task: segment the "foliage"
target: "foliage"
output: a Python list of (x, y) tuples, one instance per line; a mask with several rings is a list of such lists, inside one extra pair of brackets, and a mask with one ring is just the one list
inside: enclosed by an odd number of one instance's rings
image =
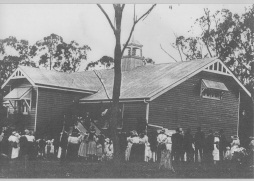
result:
[(111, 57), (108, 56), (104, 56), (102, 57), (98, 60), (94, 62), (91, 62), (87, 64), (86, 70), (92, 70), (90, 69), (100, 68), (109, 69), (114, 67), (114, 59)]
[[(100, 70), (100, 68), (107, 69), (113, 69), (114, 67), (114, 59), (111, 57), (107, 56), (103, 56), (102, 58), (94, 62), (91, 62), (87, 64), (86, 70), (91, 70), (99, 68)], [(152, 58), (146, 57), (148, 58), (144, 58), (144, 61), (143, 61), (145, 65), (148, 64), (155, 64), (155, 63)]]
[(31, 48), (33, 57), (38, 56), (39, 56), (39, 66), (41, 66), (47, 69), (53, 69), (58, 71), (69, 72), (75, 72), (79, 70), (80, 64), (82, 60), (87, 60), (87, 51), (91, 51), (91, 48), (87, 45), (80, 46), (77, 42), (73, 41), (69, 43), (64, 42), (62, 37), (58, 35), (54, 34), (51, 34), (51, 35), (43, 38), (43, 40), (37, 41), (35, 45)]
[(14, 37), (10, 36), (10, 37), (3, 39), (0, 40), (0, 86), (2, 85), (19, 65), (31, 66), (35, 67), (35, 63), (31, 60), (30, 54), (31, 54), (29, 45), (28, 41), (24, 40), (18, 40)]
[(145, 65), (151, 64), (155, 64), (155, 61), (151, 58), (148, 57), (143, 59), (145, 60), (143, 61)]
[(177, 45), (181, 49), (181, 53), (186, 56), (186, 60), (191, 60), (200, 58), (213, 57), (217, 57), (221, 59), (225, 64), (236, 76), (240, 81), (250, 89), (250, 87), (253, 87), (254, 57), (254, 24), (253, 26), (254, 18), (254, 5), (245, 9), (245, 13), (240, 15), (238, 14), (233, 14), (229, 9), (223, 9), (212, 14), (209, 9), (204, 9), (204, 15), (196, 20), (195, 24), (199, 26), (202, 30), (200, 36), (194, 37), (190, 37), (178, 36), (175, 43), (173, 44), (176, 49)]

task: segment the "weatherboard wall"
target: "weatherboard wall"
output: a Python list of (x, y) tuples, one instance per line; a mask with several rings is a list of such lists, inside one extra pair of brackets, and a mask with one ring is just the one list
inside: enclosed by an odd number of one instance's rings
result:
[[(149, 109), (149, 124), (159, 125), (167, 128), (171, 130), (181, 126), (185, 131), (187, 128), (191, 128), (192, 132), (196, 132), (196, 127), (201, 126), (202, 130), (207, 134), (209, 129), (212, 129), (214, 131), (218, 131), (223, 128), (228, 139), (232, 135), (237, 135), (238, 109), (238, 90), (237, 86), (232, 78), (227, 76), (211, 73), (206, 72), (202, 72), (194, 76), (150, 102)], [(217, 100), (205, 98), (200, 97), (200, 89), (201, 79), (204, 79), (223, 82), (227, 87), (229, 91), (225, 92), (221, 100)]]
[(73, 105), (73, 101), (82, 98), (86, 96), (86, 94), (82, 93), (77, 93), (68, 91), (64, 91), (51, 89), (41, 88), (37, 88), (39, 89), (38, 94), (38, 99), (37, 118), (36, 129), (39, 135), (42, 134), (49, 134), (51, 135), (61, 130), (62, 129), (63, 121), (64, 114), (66, 114), (69, 110), (67, 109), (71, 109), (71, 105)]
[(131, 102), (129, 103), (124, 103), (123, 123), (124, 129), (127, 131), (136, 130), (137, 123), (137, 119), (141, 118), (145, 119), (146, 115), (146, 104), (143, 102)]

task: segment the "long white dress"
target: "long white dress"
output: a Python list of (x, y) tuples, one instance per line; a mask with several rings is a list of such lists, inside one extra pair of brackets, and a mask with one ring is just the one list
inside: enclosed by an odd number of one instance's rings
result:
[(214, 139), (214, 143), (213, 158), (214, 161), (219, 161), (220, 156), (219, 155), (219, 148), (218, 150), (217, 146), (219, 143), (219, 139), (220, 138), (216, 137)]
[(125, 160), (128, 161), (129, 161), (131, 150), (132, 144), (133, 146), (132, 139), (131, 137), (127, 137), (127, 147), (125, 151)]
[(19, 149), (20, 151), (19, 142), (19, 136), (17, 136), (11, 135), (8, 140), (10, 142), (11, 141), (12, 142), (16, 142), (17, 144), (17, 148), (13, 147), (12, 148), (11, 159), (17, 158), (19, 155)]

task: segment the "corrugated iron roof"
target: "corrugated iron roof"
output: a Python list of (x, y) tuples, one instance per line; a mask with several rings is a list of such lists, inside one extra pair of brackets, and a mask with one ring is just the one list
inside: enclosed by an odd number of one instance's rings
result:
[[(203, 59), (201, 60), (196, 60), (184, 62), (170, 63), (160, 64), (141, 66), (129, 71), (122, 72), (122, 77), (121, 94), (120, 99), (128, 99), (149, 98), (160, 91), (172, 85), (194, 72), (200, 69), (216, 59)], [(54, 71), (46, 70), (35, 68), (20, 66), (21, 69), (35, 84), (40, 85), (52, 86), (56, 87), (87, 91), (92, 91), (96, 94), (84, 98), (79, 101), (83, 101), (108, 100), (106, 94), (102, 85), (100, 81), (93, 71), (87, 71), (71, 73), (58, 72)], [(105, 86), (108, 94), (111, 99), (112, 97), (113, 87), (114, 73), (114, 69), (108, 69), (104, 70), (95, 70), (100, 77)]]
[(95, 83), (96, 81), (96, 77), (93, 72), (87, 71), (85, 76), (79, 75), (81, 74), (71, 73), (72, 74), (62, 72), (58, 72), (50, 70), (46, 70), (42, 69), (29, 67), (25, 66), (21, 66), (19, 67), (35, 84), (40, 85), (51, 86), (55, 87), (72, 89), (79, 90), (94, 91), (98, 89), (97, 83)]
[[(172, 63), (162, 64), (148, 65), (135, 68), (131, 71), (127, 71), (122, 73), (122, 77), (121, 94), (120, 99), (130, 99), (145, 98), (149, 98), (158, 92), (172, 85), (194, 72), (200, 69), (214, 60), (215, 59), (204, 59), (200, 60)], [(113, 82), (113, 70), (102, 70), (100, 72), (108, 94), (110, 98), (112, 98)], [(107, 100), (106, 94), (102, 86), (98, 92), (98, 93), (92, 95), (84, 98), (79, 101), (84, 101)]]

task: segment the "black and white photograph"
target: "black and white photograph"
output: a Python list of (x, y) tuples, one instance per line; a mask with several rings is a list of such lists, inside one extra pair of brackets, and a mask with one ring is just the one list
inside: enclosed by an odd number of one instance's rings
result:
[(174, 1), (141, 3), (115, 2), (91, 2), (41, 3), (10, 3), (0, 1), (0, 179), (24, 179), (28, 178), (45, 179), (148, 179), (234, 179), (239, 178), (254, 179), (254, 7), (252, 2), (225, 3), (221, 2), (200, 3), (178, 3)]

